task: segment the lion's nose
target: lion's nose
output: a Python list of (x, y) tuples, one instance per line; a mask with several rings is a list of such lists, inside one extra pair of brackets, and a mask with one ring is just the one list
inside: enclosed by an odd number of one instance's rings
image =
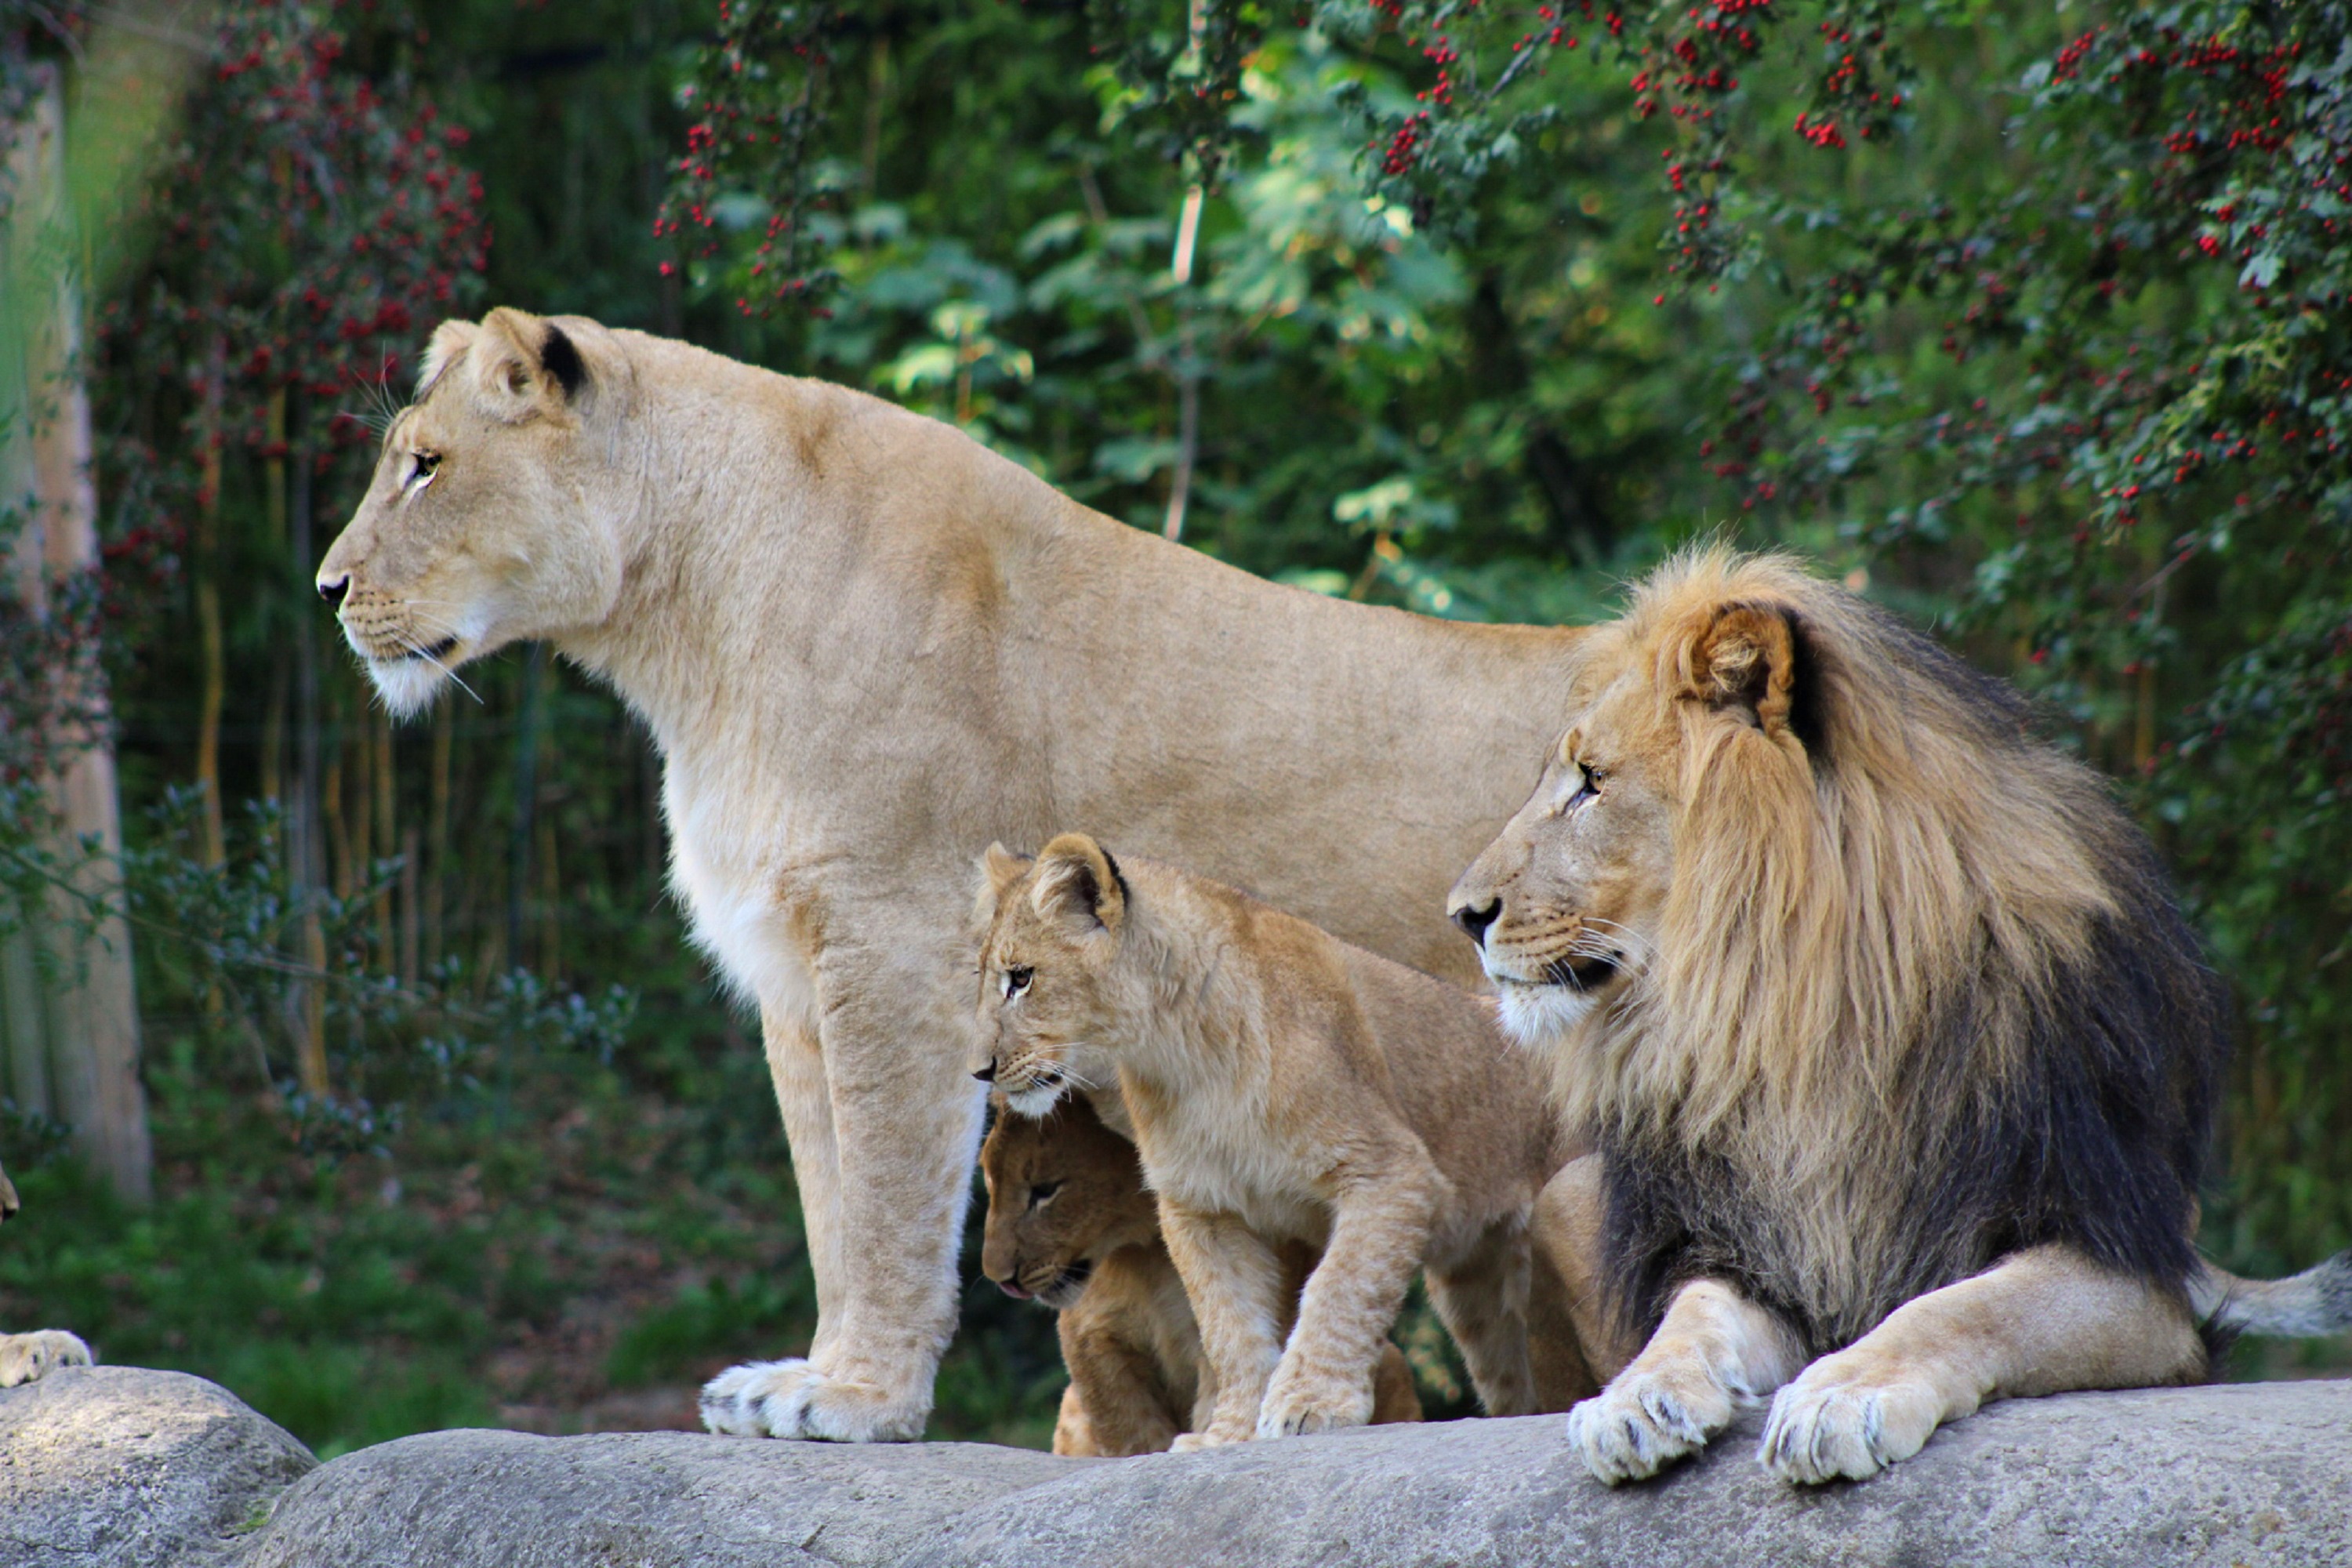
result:
[(331, 578), (321, 577), (317, 583), (317, 589), (321, 598), (331, 609), (339, 609), (349, 591), (350, 578), (348, 573)]
[(986, 1064), (972, 1072), (971, 1077), (984, 1083), (993, 1083), (996, 1076), (996, 1064), (992, 1057)]
[(1483, 947), (1486, 932), (1500, 914), (1500, 900), (1495, 900), (1482, 906), (1466, 904), (1453, 912), (1453, 920), (1475, 943)]

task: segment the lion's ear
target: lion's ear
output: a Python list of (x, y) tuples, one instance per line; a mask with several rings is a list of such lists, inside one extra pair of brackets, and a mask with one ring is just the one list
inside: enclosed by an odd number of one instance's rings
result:
[(541, 406), (562, 406), (575, 402), (588, 384), (590, 374), (574, 341), (558, 323), (502, 306), (484, 317), (467, 356), (478, 389), (498, 416), (518, 421)]
[(1062, 834), (1045, 846), (1037, 859), (1038, 871), (1031, 898), (1039, 912), (1058, 920), (1082, 932), (1099, 929), (1117, 931), (1123, 921), (1127, 900), (1127, 886), (1115, 863), (1096, 841), (1084, 834)]
[(1789, 729), (1799, 678), (1797, 636), (1789, 612), (1776, 605), (1736, 603), (1716, 606), (1696, 623), (1679, 647), (1678, 695), (1738, 715), (1769, 736), (1776, 737)]

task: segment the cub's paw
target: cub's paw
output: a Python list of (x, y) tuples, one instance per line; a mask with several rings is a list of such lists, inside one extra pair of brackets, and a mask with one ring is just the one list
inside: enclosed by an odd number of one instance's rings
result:
[(1244, 1441), (1245, 1437), (1225, 1435), (1211, 1429), (1181, 1434), (1174, 1437), (1168, 1451), (1171, 1453), (1186, 1453), (1200, 1452)]
[(720, 1434), (849, 1442), (915, 1441), (920, 1437), (929, 1415), (928, 1403), (917, 1405), (873, 1384), (829, 1374), (803, 1359), (794, 1358), (777, 1362), (746, 1363), (723, 1372), (705, 1385), (700, 1397), (701, 1415), (708, 1430)]
[(45, 1330), (18, 1334), (0, 1335), (0, 1388), (13, 1387), (37, 1380), (58, 1367), (91, 1365), (95, 1360), (85, 1343), (76, 1335), (66, 1331)]
[(1651, 1477), (1674, 1461), (1696, 1451), (1732, 1417), (1733, 1399), (1699, 1364), (1645, 1371), (1629, 1368), (1596, 1396), (1579, 1403), (1569, 1414), (1569, 1443), (1595, 1479), (1611, 1485)]
[(1775, 1396), (1758, 1457), (1761, 1465), (1790, 1482), (1811, 1484), (1840, 1479), (1861, 1480), (1919, 1451), (1944, 1418), (1944, 1401), (1925, 1381), (1885, 1376), (1885, 1369), (1870, 1370), (1846, 1352), (1818, 1361)]
[(1374, 1398), (1367, 1378), (1351, 1379), (1320, 1371), (1311, 1371), (1286, 1364), (1277, 1370), (1260, 1405), (1255, 1435), (1261, 1439), (1280, 1438), (1370, 1424)]

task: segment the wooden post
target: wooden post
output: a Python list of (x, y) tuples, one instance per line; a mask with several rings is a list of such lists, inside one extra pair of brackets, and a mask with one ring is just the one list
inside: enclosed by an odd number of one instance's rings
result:
[[(33, 983), (42, 993), (47, 1093), (86, 1161), (126, 1198), (142, 1203), (152, 1195), (152, 1152), (138, 1066), (139, 1035), (128, 923), (121, 906), (119, 802), (106, 691), (93, 649), (49, 672), (54, 724), (47, 739), (52, 771), (45, 784), (58, 829), (54, 847), (69, 877), (33, 915), (32, 937), (47, 951)], [(99, 568), (89, 412), (81, 361), (79, 287), (67, 258), (63, 90), (54, 68), (47, 68), (8, 150), (9, 183), (15, 194), (0, 249), (5, 273), (0, 389), (10, 404), (0, 437), (12, 450), (0, 467), (24, 525), (12, 552), (11, 587), (36, 620), (52, 614), (58, 588)], [(24, 955), (12, 951), (5, 963), (12, 1079), (23, 1083), (35, 1075), (15, 1061), (30, 1004), (21, 996)]]

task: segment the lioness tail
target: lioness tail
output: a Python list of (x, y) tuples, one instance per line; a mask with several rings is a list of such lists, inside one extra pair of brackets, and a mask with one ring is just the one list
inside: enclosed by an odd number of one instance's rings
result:
[(2190, 1281), (2191, 1304), (2200, 1319), (2231, 1332), (2273, 1336), (2315, 1337), (2352, 1329), (2352, 1251), (2343, 1252), (2292, 1277), (2271, 1281), (2242, 1279), (2205, 1263)]

